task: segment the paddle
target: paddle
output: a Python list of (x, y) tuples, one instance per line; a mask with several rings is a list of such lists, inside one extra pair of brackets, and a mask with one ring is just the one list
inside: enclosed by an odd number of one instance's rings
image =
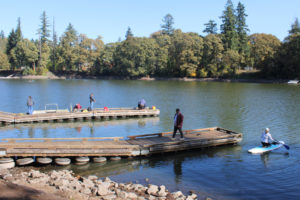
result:
[(290, 147), (282, 142), (275, 140), (274, 141), (281, 144), (288, 150), (290, 149)]

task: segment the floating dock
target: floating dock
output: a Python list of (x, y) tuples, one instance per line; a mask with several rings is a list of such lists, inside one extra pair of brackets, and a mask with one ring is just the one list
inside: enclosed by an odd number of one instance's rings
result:
[(92, 111), (78, 112), (70, 112), (67, 110), (51, 110), (35, 111), (32, 115), (28, 115), (23, 113), (19, 114), (4, 112), (0, 112), (0, 124), (4, 124), (4, 125), (8, 124), (29, 123), (54, 122), (73, 121), (78, 121), (94, 119), (115, 119), (119, 118), (142, 117), (157, 117), (160, 113), (160, 109), (141, 109), (141, 110), (133, 108), (111, 108), (107, 110), (97, 108)]
[(41, 157), (67, 157), (90, 156), (106, 156), (110, 157), (119, 156), (146, 156), (159, 153), (171, 152), (194, 149), (199, 149), (209, 147), (232, 144), (236, 144), (242, 140), (242, 134), (229, 130), (217, 127), (209, 128), (189, 130), (184, 131), (184, 141), (176, 137), (176, 140), (172, 140), (172, 132), (168, 132), (130, 136), (125, 139), (122, 137), (108, 137), (86, 138), (12, 138), (0, 140), (0, 157), (30, 157), (34, 156)]

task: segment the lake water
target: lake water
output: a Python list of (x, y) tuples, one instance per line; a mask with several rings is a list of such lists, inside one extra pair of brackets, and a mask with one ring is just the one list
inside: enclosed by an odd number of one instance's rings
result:
[[(26, 100), (29, 95), (33, 96), (35, 103), (35, 109), (44, 109), (45, 104), (56, 103), (61, 108), (69, 108), (71, 104), (79, 103), (87, 108), (89, 104), (89, 95), (92, 91), (96, 99), (95, 107), (134, 107), (140, 98), (145, 98), (148, 106), (154, 105), (161, 110), (161, 116), (154, 118), (145, 118), (122, 120), (80, 122), (76, 123), (62, 123), (0, 126), (0, 138), (23, 137), (91, 137), (124, 136), (152, 133), (172, 130), (174, 112), (176, 108), (180, 108), (185, 117), (183, 129), (192, 129), (218, 126), (240, 132), (244, 134), (243, 140), (239, 145), (214, 148), (196, 151), (189, 151), (158, 155), (151, 157), (128, 159), (124, 159), (118, 162), (109, 162), (104, 165), (91, 163), (84, 166), (70, 166), (66, 167), (82, 175), (94, 174), (102, 177), (110, 176), (112, 180), (124, 182), (136, 182), (147, 184), (144, 178), (149, 178), (150, 183), (167, 186), (171, 191), (180, 190), (186, 193), (190, 190), (196, 190), (201, 198), (208, 197), (219, 199), (300, 199), (300, 86), (280, 84), (229, 83), (207, 82), (152, 81), (87, 80), (0, 80), (0, 110), (10, 112), (26, 112)], [(272, 135), (276, 139), (285, 141), (291, 148), (289, 153), (283, 148), (268, 154), (260, 155), (251, 155), (246, 151), (255, 146), (259, 145), (261, 133), (265, 127), (269, 127)], [(63, 168), (52, 166), (49, 168)]]

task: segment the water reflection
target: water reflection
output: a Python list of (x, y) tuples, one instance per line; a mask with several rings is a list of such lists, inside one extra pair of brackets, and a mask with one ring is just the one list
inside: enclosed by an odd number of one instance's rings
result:
[(269, 153), (265, 153), (260, 155), (261, 159), (262, 162), (265, 168), (269, 167), (268, 166), (269, 158)]
[(181, 182), (182, 176), (182, 162), (184, 161), (184, 157), (183, 159), (180, 155), (179, 157), (175, 157), (173, 164), (173, 166), (175, 177), (175, 181), (177, 184)]
[[(125, 126), (132, 127), (136, 127), (142, 129), (148, 126), (154, 126), (158, 124), (161, 118), (158, 117), (150, 117), (146, 118), (133, 118), (129, 119), (107, 120), (98, 120), (75, 122), (69, 122), (47, 123), (41, 123), (21, 124), (17, 124), (5, 126), (0, 126), (0, 130), (3, 134), (0, 135), (0, 138), (16, 138), (14, 137), (23, 138), (35, 138), (40, 137), (44, 138), (51, 137), (91, 137), (114, 136), (127, 136), (125, 135), (116, 135), (115, 132), (108, 133), (112, 135), (102, 135), (102, 133), (107, 134), (107, 128), (111, 128), (116, 129), (116, 128)], [(64, 131), (68, 129), (68, 132)]]

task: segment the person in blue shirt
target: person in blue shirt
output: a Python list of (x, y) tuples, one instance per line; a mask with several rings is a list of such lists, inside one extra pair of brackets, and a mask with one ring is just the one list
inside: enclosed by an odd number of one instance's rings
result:
[(269, 128), (265, 128), (265, 131), (262, 133), (261, 138), (261, 142), (263, 146), (263, 147), (267, 147), (271, 145), (273, 143), (275, 143), (275, 140), (274, 140), (269, 132), (270, 131)]
[(141, 99), (138, 103), (138, 108), (141, 109), (145, 109), (146, 105), (146, 101), (143, 99)]

